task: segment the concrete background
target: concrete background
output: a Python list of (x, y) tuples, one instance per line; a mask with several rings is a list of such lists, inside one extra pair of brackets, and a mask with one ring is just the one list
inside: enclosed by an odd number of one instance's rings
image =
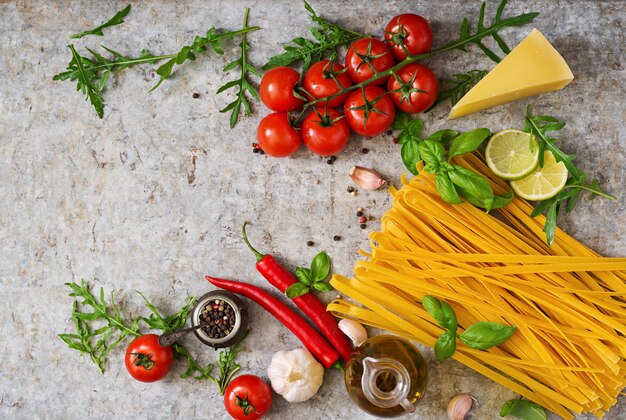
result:
[[(115, 75), (104, 93), (106, 108), (102, 121), (71, 82), (52, 82), (53, 75), (65, 69), (69, 60), (68, 35), (100, 24), (125, 6), (126, 2), (88, 2), (12, 1), (0, 3), (0, 326), (0, 418), (227, 418), (215, 385), (177, 377), (185, 369), (178, 363), (164, 381), (148, 385), (131, 380), (123, 367), (124, 344), (111, 353), (105, 375), (100, 375), (92, 362), (66, 347), (55, 335), (70, 330), (71, 300), (63, 283), (84, 278), (107, 291), (115, 290), (127, 316), (147, 315), (135, 290), (143, 291), (164, 313), (177, 310), (187, 294), (200, 294), (210, 289), (202, 278), (206, 273), (248, 281), (269, 288), (254, 268), (254, 259), (239, 237), (242, 221), (251, 220), (250, 237), (261, 251), (270, 251), (290, 267), (307, 264), (320, 249), (329, 252), (335, 272), (349, 275), (359, 247), (367, 246), (367, 233), (378, 225), (376, 219), (362, 231), (354, 214), (358, 206), (378, 219), (390, 205), (385, 190), (349, 196), (347, 171), (354, 163), (374, 167), (394, 181), (403, 171), (398, 147), (385, 135), (367, 140), (356, 135), (332, 167), (303, 148), (291, 158), (280, 160), (250, 153), (259, 119), (269, 112), (255, 102), (253, 118), (243, 118), (234, 130), (219, 110), (233, 98), (214, 92), (234, 74), (222, 74), (221, 68), (237, 54), (237, 41), (225, 43), (225, 56), (205, 54), (175, 70), (174, 76), (153, 93), (146, 93), (155, 82), (155, 66), (140, 66)], [(607, 256), (626, 256), (624, 103), (625, 1), (536, 1), (510, 3), (508, 12), (541, 11), (535, 24), (566, 58), (576, 78), (565, 90), (489, 110), (457, 121), (446, 122), (447, 104), (424, 116), (428, 133), (445, 126), (462, 130), (483, 126), (496, 130), (522, 126), (524, 105), (533, 103), (537, 112), (554, 115), (569, 122), (560, 135), (562, 148), (578, 156), (578, 164), (618, 199), (582, 201), (573, 213), (561, 215), (558, 225), (590, 247)], [(310, 20), (299, 1), (136, 2), (125, 24), (105, 31), (105, 36), (71, 41), (80, 49), (105, 45), (132, 56), (144, 48), (156, 54), (173, 52), (210, 27), (240, 28), (245, 6), (251, 7), (250, 24), (264, 28), (249, 36), (252, 63), (260, 66), (294, 36), (306, 36)], [(319, 14), (361, 31), (379, 35), (393, 14), (412, 11), (428, 17), (434, 29), (436, 46), (455, 36), (462, 16), (476, 20), (479, 2), (394, 1), (356, 2), (312, 2)], [(453, 361), (437, 366), (430, 349), (423, 350), (430, 366), (430, 388), (415, 418), (443, 419), (448, 400), (458, 392), (470, 392), (479, 399), (473, 418), (494, 419), (503, 402), (516, 395)], [(270, 417), (278, 419), (346, 419), (366, 417), (348, 400), (338, 371), (328, 371), (320, 393), (306, 403), (290, 405), (277, 395)], [(289, 332), (257, 306), (251, 306), (252, 329), (239, 359), (243, 372), (264, 375), (272, 353), (301, 346)], [(453, 52), (427, 62), (442, 77), (471, 68), (489, 68), (493, 65), (473, 47), (467, 54)], [(217, 355), (189, 336), (184, 342), (201, 361), (213, 361)], [(514, 46), (531, 28), (506, 29), (503, 36)], [(606, 418), (626, 418), (626, 401), (623, 396)], [(495, 13), (496, 1), (489, 1), (489, 17)]]

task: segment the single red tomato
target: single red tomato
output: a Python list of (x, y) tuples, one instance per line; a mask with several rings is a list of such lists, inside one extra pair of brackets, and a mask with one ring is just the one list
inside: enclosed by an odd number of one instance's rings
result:
[(257, 132), (257, 141), (262, 150), (268, 154), (275, 157), (286, 157), (292, 154), (300, 147), (302, 142), (300, 134), (292, 125), (290, 121), (287, 113), (274, 113), (265, 117), (260, 123)]
[(319, 107), (312, 112), (304, 119), (302, 126), (302, 139), (307, 148), (317, 155), (324, 156), (331, 156), (336, 154), (343, 150), (349, 141), (350, 133), (350, 128), (344, 116), (334, 109), (328, 109), (325, 113), (324, 108)]
[(133, 378), (142, 382), (154, 382), (163, 378), (169, 371), (172, 365), (173, 359), (173, 351), (171, 347), (164, 347), (159, 344), (158, 339), (158, 335), (152, 334), (147, 334), (137, 338), (132, 341), (126, 351), (125, 358), (125, 364), (128, 371)]
[[(338, 93), (341, 88), (352, 86), (352, 81), (346, 71), (345, 67), (338, 63), (333, 61), (331, 66), (330, 60), (322, 60), (312, 65), (305, 74), (302, 85), (307, 92), (314, 98), (325, 98), (334, 94)], [(328, 101), (328, 108), (334, 108), (343, 105), (348, 94), (347, 92)], [(323, 102), (318, 105), (324, 105)]]
[(269, 385), (259, 377), (255, 375), (247, 374), (239, 376), (232, 380), (226, 389), (224, 395), (224, 404), (228, 414), (236, 420), (254, 420), (262, 417), (270, 410), (272, 403), (272, 391)]
[(380, 134), (388, 129), (391, 125), (395, 116), (395, 109), (392, 101), (389, 97), (389, 94), (379, 87), (367, 85), (363, 90), (354, 91), (347, 99), (344, 106), (345, 115), (350, 128), (359, 134), (367, 136), (374, 136)]
[[(345, 62), (345, 66), (350, 77), (355, 83), (360, 83), (371, 78), (374, 74), (374, 68), (376, 72), (382, 72), (392, 67), (395, 63), (393, 56), (388, 47), (384, 42), (374, 38), (364, 38), (356, 41), (351, 45), (346, 54)], [(382, 78), (370, 83), (373, 85), (380, 85), (386, 82), (386, 78)]]
[(270, 109), (277, 112), (288, 112), (296, 109), (302, 106), (304, 101), (293, 95), (293, 91), (300, 78), (299, 72), (289, 67), (277, 67), (268, 71), (262, 78), (259, 89), (262, 102)]
[[(424, 65), (412, 63), (404, 67), (397, 72), (398, 79), (392, 76), (388, 82), (388, 89), (389, 95), (397, 107), (404, 112), (411, 114), (423, 112), (433, 104), (437, 98), (438, 92), (438, 82), (436, 76)], [(401, 84), (398, 78), (402, 81)]]
[(427, 20), (420, 16), (415, 14), (401, 14), (392, 18), (386, 27), (384, 37), (386, 42), (392, 50), (393, 54), (398, 61), (404, 60), (409, 55), (415, 55), (425, 53), (431, 50), (433, 37), (432, 30)]

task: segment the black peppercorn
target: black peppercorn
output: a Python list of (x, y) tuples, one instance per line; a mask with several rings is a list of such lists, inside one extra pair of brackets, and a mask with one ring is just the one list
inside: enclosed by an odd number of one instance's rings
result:
[(330, 156), (330, 160), (334, 161), (332, 162), (336, 161), (337, 157), (333, 155), (334, 156)]
[(389, 130), (385, 133), (388, 135), (392, 135), (393, 133), (393, 131), (391, 130)]
[(312, 241), (307, 241), (306, 245), (307, 243), (307, 247), (308, 246), (310, 247), (314, 245), (314, 242)]
[(197, 93), (193, 93), (192, 96), (192, 98), (196, 99), (200, 97), (200, 94), (196, 92)]
[(259, 153), (259, 151), (260, 149), (255, 148), (251, 151), (253, 151), (253, 153)]
[(362, 154), (366, 154), (370, 151), (366, 148), (363, 148), (361, 151)]
[(332, 159), (328, 159), (326, 163), (330, 165), (334, 164), (333, 163), (333, 160)]
[(341, 236), (337, 235), (336, 234), (333, 238), (334, 241), (338, 241), (341, 240)]
[(357, 211), (356, 214), (357, 217), (359, 217), (363, 216), (363, 212), (361, 211)]
[(360, 224), (360, 228), (363, 229), (367, 228), (366, 227), (366, 225), (367, 224), (364, 223)]

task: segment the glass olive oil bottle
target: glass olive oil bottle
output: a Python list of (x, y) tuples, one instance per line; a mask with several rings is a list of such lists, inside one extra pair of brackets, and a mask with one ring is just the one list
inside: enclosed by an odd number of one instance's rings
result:
[(361, 409), (375, 416), (384, 417), (392, 417), (414, 412), (416, 403), (420, 401), (425, 392), (427, 384), (427, 373), (426, 364), (419, 350), (407, 340), (399, 337), (388, 335), (380, 335), (369, 339), (353, 351), (346, 365), (345, 374), (345, 381), (347, 390), (350, 396)]

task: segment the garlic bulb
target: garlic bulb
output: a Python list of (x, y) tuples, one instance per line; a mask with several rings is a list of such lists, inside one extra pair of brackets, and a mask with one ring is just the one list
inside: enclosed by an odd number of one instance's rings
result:
[(268, 376), (271, 382), (272, 387), (276, 393), (282, 396), (290, 403), (306, 401), (316, 394), (323, 382), (324, 368), (304, 347), (290, 351), (279, 351), (273, 356), (268, 369)]
[(367, 333), (365, 329), (361, 324), (354, 320), (350, 319), (342, 319), (338, 324), (339, 329), (347, 336), (350, 338), (354, 346), (357, 347), (367, 340)]
[(454, 396), (449, 403), (447, 410), (447, 415), (449, 420), (463, 420), (472, 408), (474, 397), (468, 394), (459, 394)]
[(366, 190), (375, 190), (384, 185), (386, 182), (379, 173), (372, 169), (367, 168), (359, 166), (355, 166), (350, 169), (349, 174), (356, 185)]

